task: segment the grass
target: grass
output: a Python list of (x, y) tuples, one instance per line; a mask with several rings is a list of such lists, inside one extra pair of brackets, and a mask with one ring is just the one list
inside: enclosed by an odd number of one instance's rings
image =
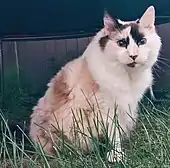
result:
[[(96, 148), (95, 152), (86, 155), (77, 150), (72, 144), (66, 143), (59, 147), (56, 147), (57, 151), (55, 158), (44, 153), (40, 145), (37, 145), (32, 142), (24, 131), (18, 126), (17, 132), (11, 132), (9, 127), (9, 123), (2, 114), (2, 112), (0, 116), (1, 120), (1, 125), (0, 152), (0, 168), (103, 168), (107, 167), (124, 168), (124, 167), (129, 168), (170, 168), (170, 109), (166, 103), (155, 107), (153, 104), (149, 103), (146, 105), (141, 105), (140, 116), (135, 130), (131, 133), (129, 137), (125, 137), (123, 143), (123, 149), (125, 152), (126, 160), (119, 163), (113, 164), (108, 163), (102, 155), (100, 155), (100, 151), (98, 141), (91, 141)], [(18, 138), (18, 131), (20, 133), (20, 137)]]

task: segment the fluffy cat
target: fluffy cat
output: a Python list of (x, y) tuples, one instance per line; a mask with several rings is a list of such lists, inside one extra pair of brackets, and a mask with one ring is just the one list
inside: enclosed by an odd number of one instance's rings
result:
[[(145, 12), (141, 18), (134, 21), (123, 21), (113, 18), (106, 12), (103, 19), (104, 23), (104, 26), (96, 35), (88, 46), (82, 56), (66, 64), (52, 79), (48, 85), (48, 88), (44, 96), (39, 100), (37, 105), (33, 108), (33, 112), (31, 116), (30, 135), (33, 140), (42, 144), (44, 151), (54, 155), (53, 144), (58, 143), (58, 138), (61, 134), (61, 127), (65, 138), (73, 142), (74, 142), (78, 139), (73, 136), (74, 118), (79, 121), (80, 119), (80, 111), (77, 109), (82, 109), (85, 111), (81, 115), (81, 119), (84, 123), (79, 125), (79, 129), (84, 133), (79, 133), (79, 139), (82, 149), (86, 150), (86, 145), (90, 147), (90, 142), (88, 126), (88, 121), (90, 124), (93, 136), (100, 138), (102, 135), (102, 129), (99, 125), (99, 132), (97, 132), (94, 122), (95, 114), (99, 113), (99, 109), (102, 116), (98, 118), (108, 125), (109, 139), (115, 138), (117, 143), (115, 153), (115, 149), (108, 151), (107, 156), (109, 161), (114, 161), (115, 158), (119, 160), (122, 153), (121, 149), (120, 136), (123, 132), (127, 133), (132, 130), (138, 116), (138, 104), (146, 90), (152, 86), (153, 77), (152, 74), (152, 68), (157, 60), (161, 46), (161, 41), (155, 29), (155, 10), (153, 6), (150, 6)], [(117, 115), (118, 121), (121, 129), (111, 129), (115, 112)], [(84, 141), (84, 134), (86, 134), (86, 144)]]

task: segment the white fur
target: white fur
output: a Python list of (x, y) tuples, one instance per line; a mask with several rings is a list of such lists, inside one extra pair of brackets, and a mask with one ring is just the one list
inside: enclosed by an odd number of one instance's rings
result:
[[(130, 106), (132, 114), (131, 114), (134, 119), (138, 116), (136, 112), (138, 103), (142, 97), (146, 89), (152, 85), (152, 74), (151, 67), (142, 67), (138, 68), (138, 67), (134, 68), (134, 69), (127, 67), (114, 59), (113, 60), (102, 52), (100, 48), (98, 43), (98, 39), (104, 35), (102, 31), (97, 34), (97, 35), (86, 51), (83, 56), (85, 56), (87, 60), (89, 68), (94, 78), (100, 86), (102, 94), (108, 107), (114, 109), (115, 101), (118, 105), (118, 109), (119, 107), (124, 113), (120, 116), (121, 120), (119, 122), (123, 124), (121, 126), (126, 133), (127, 128), (131, 129), (133, 124), (132, 123), (128, 121), (127, 112)], [(114, 54), (114, 49), (107, 47), (108, 53), (112, 52)], [(119, 54), (119, 51), (115, 52)], [(126, 56), (125, 54), (121, 57)], [(115, 57), (115, 55), (112, 56)]]
[[(136, 121), (138, 114), (137, 115), (138, 104), (146, 90), (151, 87), (153, 79), (152, 74), (152, 67), (157, 60), (157, 59), (161, 45), (161, 41), (160, 38), (154, 30), (147, 29), (141, 26), (141, 31), (143, 31), (147, 40), (147, 44), (138, 47), (130, 35), (130, 43), (127, 49), (119, 47), (113, 40), (109, 40), (103, 52), (99, 46), (99, 39), (106, 35), (104, 29), (99, 32), (93, 40), (86, 50), (83, 55), (87, 59), (89, 69), (97, 83), (99, 84), (100, 88), (100, 94), (103, 99), (104, 105), (103, 110), (106, 106), (112, 110), (112, 116), (114, 115), (115, 103), (118, 105), (118, 109), (117, 113), (120, 126), (126, 133), (134, 127), (134, 121)], [(129, 67), (126, 65), (132, 62), (129, 55), (136, 55), (137, 53), (138, 56), (136, 60), (137, 64), (134, 68)], [(129, 30), (125, 30), (121, 35), (123, 36), (129, 32)], [(120, 144), (117, 151), (120, 151)], [(119, 137), (116, 141), (120, 142)], [(109, 161), (111, 156), (108, 156)], [(113, 157), (113, 154), (110, 155)], [(147, 17), (147, 21), (149, 20)], [(151, 9), (150, 8), (149, 13)]]

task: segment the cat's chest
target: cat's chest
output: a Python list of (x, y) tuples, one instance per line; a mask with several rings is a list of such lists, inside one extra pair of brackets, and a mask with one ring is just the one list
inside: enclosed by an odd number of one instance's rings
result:
[(105, 83), (104, 80), (100, 82), (100, 91), (102, 94), (105, 100), (106, 101), (110, 104), (114, 104), (112, 103), (116, 101), (120, 104), (133, 104), (139, 102), (142, 97), (142, 96), (147, 88), (151, 85), (152, 81), (152, 77), (151, 74), (146, 73), (146, 74), (140, 76), (140, 77), (138, 76), (132, 79), (127, 76), (128, 77), (115, 76), (117, 77), (112, 78), (108, 76), (108, 78), (105, 78)]

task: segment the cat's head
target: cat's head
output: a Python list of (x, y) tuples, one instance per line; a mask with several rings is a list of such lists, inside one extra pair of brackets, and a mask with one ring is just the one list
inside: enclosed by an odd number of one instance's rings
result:
[(107, 12), (105, 12), (104, 19), (104, 29), (103, 27), (104, 36), (99, 40), (99, 44), (101, 49), (105, 56), (108, 61), (115, 61), (120, 64), (131, 68), (142, 67), (152, 67), (157, 60), (161, 46), (161, 42), (160, 38), (156, 32), (155, 27), (155, 10), (153, 6), (150, 6), (144, 13), (141, 18), (134, 21), (120, 21), (122, 20), (112, 18)]

